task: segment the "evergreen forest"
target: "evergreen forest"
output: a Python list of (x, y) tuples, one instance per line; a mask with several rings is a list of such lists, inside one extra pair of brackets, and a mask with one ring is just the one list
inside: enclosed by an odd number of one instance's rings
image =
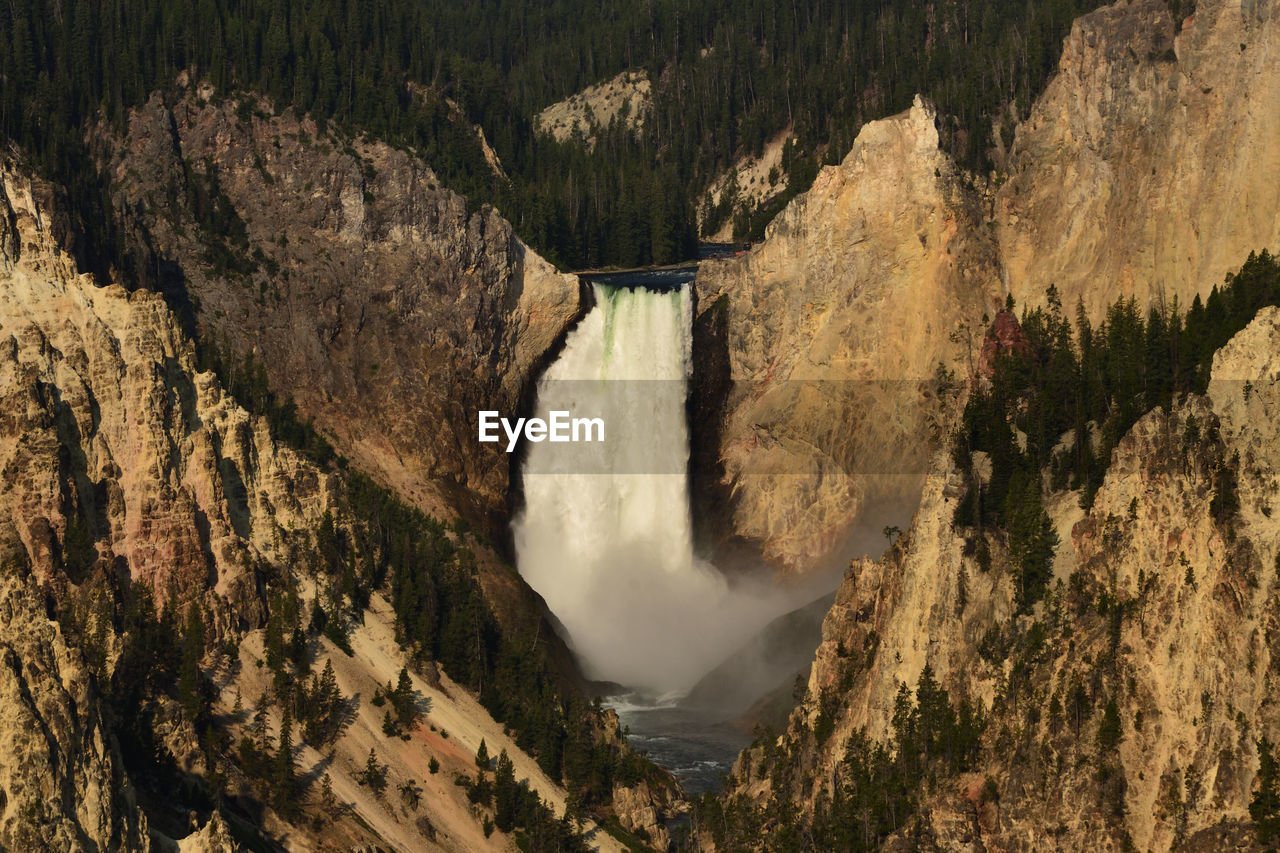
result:
[[(1044, 596), (1057, 539), (1042, 504), (1046, 488), (1080, 490), (1082, 507), (1091, 507), (1114, 448), (1140, 417), (1159, 406), (1168, 412), (1176, 396), (1206, 392), (1214, 353), (1248, 324), (1262, 307), (1280, 304), (1280, 263), (1266, 250), (1253, 254), (1203, 300), (1197, 295), (1185, 309), (1175, 300), (1166, 305), (1153, 304), (1144, 314), (1132, 297), (1115, 301), (1098, 327), (1091, 324), (1082, 304), (1076, 308), (1074, 324), (1066, 315), (1055, 288), (1050, 287), (1045, 306), (1021, 313), (1019, 341), (995, 355), (989, 386), (973, 389), (951, 447), (955, 459), (970, 485), (955, 514), (956, 523), (980, 531), (989, 526), (1007, 532), (1010, 552), (1019, 568), (1018, 599), (1024, 610)], [(1237, 507), (1234, 491), (1236, 460), (1222, 460), (1215, 468), (1215, 516), (1224, 521)], [(1186, 448), (1198, 446), (1203, 439), (1215, 444), (1212, 425), (1191, 424), (1183, 441)], [(980, 477), (974, 470), (974, 452), (986, 454), (990, 470)], [(984, 537), (976, 535), (973, 548), (984, 548)], [(1005, 310), (1015, 310), (1011, 296)]]
[[(918, 92), (938, 104), (943, 143), (962, 165), (985, 175), (997, 144), (1009, 146), (1014, 125), (1052, 73), (1072, 19), (1093, 7), (1091, 0), (946, 0), (942, 2), (867, 0), (654, 0), (638, 3), (364, 0), (199, 0), (193, 3), (15, 0), (0, 7), (0, 135), (22, 148), (47, 177), (67, 188), (81, 229), (80, 262), (100, 273), (125, 262), (108, 192), (89, 152), (87, 130), (101, 122), (117, 127), (152, 91), (172, 89), (181, 72), (212, 82), (219, 97), (249, 90), (351, 134), (367, 134), (419, 152), (448, 185), (473, 201), (495, 203), (526, 241), (562, 267), (628, 266), (686, 259), (696, 250), (695, 208), (714, 178), (785, 130), (795, 136), (782, 153), (787, 188), (754, 211), (719, 205), (711, 219), (734, 215), (738, 238), (754, 237), (792, 195), (807, 188), (822, 164), (840, 161), (864, 122), (904, 110)], [(532, 118), (541, 108), (627, 69), (644, 70), (653, 82), (653, 107), (640, 133), (619, 125), (602, 130), (593, 148), (535, 133)], [(474, 126), (480, 127), (503, 163), (505, 176), (487, 164)]]

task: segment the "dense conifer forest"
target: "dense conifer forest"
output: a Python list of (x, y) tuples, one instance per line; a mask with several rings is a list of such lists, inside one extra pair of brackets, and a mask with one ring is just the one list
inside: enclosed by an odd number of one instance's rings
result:
[[(808, 187), (821, 164), (840, 160), (863, 122), (905, 109), (918, 92), (937, 102), (945, 145), (963, 165), (982, 173), (989, 169), (994, 142), (1011, 143), (1013, 127), (1054, 69), (1069, 23), (1095, 0), (897, 2), (820, 0), (655, 0), (648, 2), (465, 3), (327, 0), (96, 3), (88, 0), (15, 0), (0, 7), (0, 134), (21, 146), (48, 177), (67, 187), (84, 229), (80, 262), (99, 271), (124, 264), (107, 195), (87, 150), (86, 128), (101, 119), (119, 126), (129, 109), (191, 68), (222, 95), (248, 89), (352, 133), (366, 133), (418, 151), (451, 187), (476, 202), (494, 202), (533, 246), (567, 268), (664, 262), (689, 257), (695, 247), (695, 205), (716, 175), (788, 128), (796, 138), (782, 157), (789, 189), (736, 223), (739, 236), (755, 235), (791, 195)], [(654, 109), (639, 134), (618, 125), (602, 133), (593, 149), (535, 134), (531, 117), (547, 105), (626, 69), (645, 69), (654, 84)], [(495, 174), (485, 159), (472, 125), (481, 126), (510, 178)]]
[[(1043, 488), (1080, 490), (1083, 507), (1091, 506), (1115, 446), (1140, 417), (1158, 406), (1168, 410), (1176, 396), (1206, 391), (1214, 353), (1249, 323), (1263, 306), (1280, 304), (1280, 265), (1266, 250), (1253, 255), (1203, 301), (1198, 295), (1186, 309), (1177, 303), (1151, 306), (1144, 316), (1133, 298), (1117, 300), (1096, 329), (1079, 305), (1073, 325), (1051, 286), (1045, 307), (1021, 313), (1021, 341), (995, 357), (990, 385), (972, 391), (953, 444), (953, 455), (970, 482), (968, 493), (957, 509), (956, 522), (976, 529), (993, 526), (1007, 531), (1010, 551), (1019, 566), (1019, 601), (1024, 610), (1043, 597), (1057, 540), (1042, 503)], [(1237, 508), (1233, 491), (1238, 461), (1224, 459), (1215, 469), (1215, 516), (1224, 519)], [(1190, 425), (1184, 447), (1214, 440), (1211, 426)], [(973, 452), (986, 453), (991, 469), (980, 479), (973, 470)], [(977, 535), (974, 548), (984, 548), (982, 535)]]

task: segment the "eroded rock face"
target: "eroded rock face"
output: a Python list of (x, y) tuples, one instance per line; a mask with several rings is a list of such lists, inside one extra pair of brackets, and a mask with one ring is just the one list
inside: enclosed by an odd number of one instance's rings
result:
[(8, 209), (8, 244), (0, 274), (0, 460), (6, 489), (0, 501), (29, 553), (35, 574), (43, 583), (78, 562), (83, 573), (95, 559), (76, 559), (67, 553), (68, 525), (78, 522), (97, 544), (98, 560), (122, 560), (131, 579), (153, 585), (160, 603), (177, 594), (184, 601), (210, 591), (224, 615), (253, 623), (261, 616), (256, 573), (263, 562), (286, 563), (295, 537), (308, 536), (328, 505), (329, 478), (296, 454), (275, 444), (264, 421), (253, 418), (225, 395), (213, 374), (195, 370), (193, 354), (164, 300), (157, 294), (96, 286), (58, 249), (44, 207), (37, 200), (43, 189), (6, 164), (0, 171), (0, 209)]
[[(794, 200), (769, 227), (764, 242), (745, 257), (703, 264), (696, 279), (700, 313), (724, 312), (726, 333), (723, 345), (695, 340), (695, 364), (715, 355), (697, 350), (718, 345), (727, 350), (732, 386), (724, 412), (719, 454), (733, 501), (731, 524), (736, 535), (761, 543), (767, 558), (789, 572), (809, 569), (838, 546), (871, 497), (905, 503), (917, 494), (926, 466), (933, 379), (939, 362), (960, 363), (979, 345), (964, 325), (998, 306), (993, 245), (980, 225), (980, 198), (965, 187), (952, 162), (940, 151), (932, 108), (918, 100), (909, 112), (864, 126), (847, 158), (838, 166), (823, 168), (810, 191)], [(899, 524), (910, 513), (899, 508)]]
[(633, 833), (643, 833), (642, 837), (647, 839), (656, 850), (668, 850), (671, 842), (670, 832), (662, 821), (658, 808), (655, 804), (655, 793), (651, 791), (647, 783), (643, 781), (636, 785), (629, 787), (615, 783), (613, 790), (613, 807), (622, 826)]
[(996, 220), (1007, 284), (1020, 303), (1041, 303), (1049, 284), (1056, 284), (1069, 311), (1081, 300), (1095, 317), (1119, 296), (1135, 295), (1141, 304), (1177, 296), (1184, 307), (1238, 267), (1250, 251), (1280, 246), (1280, 184), (1265, 177), (1280, 172), (1280, 5), (1272, 0), (1203, 0), (1185, 21), (1174, 21), (1165, 2), (1137, 0), (1106, 7), (1077, 20), (1065, 42), (1058, 72), (1017, 131), (1010, 178), (998, 193)]
[(239, 853), (244, 849), (235, 843), (225, 821), (219, 812), (215, 811), (207, 822), (197, 831), (180, 840), (178, 844), (178, 853)]
[(45, 616), (43, 602), (31, 578), (25, 576), (25, 555), (12, 527), (6, 525), (0, 574), (0, 703), (5, 721), (0, 727), (0, 848), (17, 851), (57, 850), (72, 853), (149, 851), (147, 820), (138, 808), (116, 754), (112, 736), (104, 729), (96, 693), (80, 655), (68, 648), (57, 625)]
[[(581, 310), (578, 279), (560, 274), (517, 239), (510, 225), (491, 208), (472, 211), (462, 197), (443, 188), (425, 162), (386, 145), (339, 139), (289, 116), (271, 116), (266, 102), (211, 102), (190, 95), (167, 103), (158, 95), (131, 115), (125, 138), (108, 140), (119, 206), (134, 211), (143, 269), (159, 270), (155, 286), (189, 292), (204, 332), (242, 356), (251, 351), (265, 365), (272, 389), (290, 396), (352, 462), (427, 511), (447, 517), (463, 513), (474, 520), (505, 517), (510, 459), (501, 447), (477, 442), (477, 410), (515, 411), (545, 356)], [(202, 202), (200, 194), (213, 195), (212, 175), (224, 201)], [(217, 235), (219, 218), (231, 237)]]
[(568, 142), (578, 133), (589, 150), (594, 147), (597, 135), (616, 120), (634, 131), (639, 131), (647, 118), (652, 104), (650, 80), (644, 71), (624, 71), (609, 80), (588, 87), (564, 100), (548, 106), (534, 117), (534, 124), (540, 132), (551, 135), (559, 142)]
[[(964, 189), (937, 144), (928, 110), (919, 104), (904, 115), (866, 125), (844, 163), (822, 171), (810, 192), (795, 199), (771, 226), (763, 243), (744, 258), (704, 264), (699, 276), (700, 311), (724, 311), (727, 351), (734, 387), (703, 469), (723, 465), (725, 516), (733, 534), (758, 544), (783, 570), (805, 571), (836, 547), (852, 519), (884, 498), (868, 499), (868, 481), (843, 474), (873, 468), (886, 449), (912, 462), (927, 458), (925, 404), (904, 392), (891, 404), (882, 390), (812, 395), (783, 390), (792, 379), (927, 380), (938, 361), (972, 374), (976, 333), (961, 332), (962, 346), (948, 340), (954, 331), (981, 328), (1010, 293), (1021, 306), (1043, 304), (1052, 284), (1070, 317), (1081, 302), (1095, 323), (1120, 296), (1134, 296), (1140, 305), (1178, 300), (1184, 308), (1242, 264), (1251, 250), (1280, 247), (1280, 184), (1263, 176), (1280, 173), (1280, 6), (1272, 0), (1200, 2), (1194, 15), (1178, 23), (1161, 0), (1136, 0), (1107, 7), (1078, 19), (1065, 43), (1059, 71), (1018, 130), (1007, 173), (994, 190)], [(896, 493), (918, 495), (919, 480)], [(784, 471), (795, 476), (745, 476)]]
[[(205, 631), (211, 679), (230, 696), (249, 669), (260, 680), (252, 696), (266, 695), (265, 680), (247, 658), (237, 675), (222, 655), (265, 621), (266, 591), (289, 575), (303, 586), (308, 605), (315, 605), (314, 537), (327, 511), (341, 528), (351, 513), (344, 474), (274, 442), (266, 422), (237, 406), (211, 372), (198, 370), (190, 341), (160, 294), (93, 284), (60, 249), (51, 190), (8, 162), (0, 162), (0, 479), (0, 750), (0, 847), (6, 850), (130, 851), (146, 849), (147, 826), (128, 796), (129, 784), (98, 710), (93, 679), (117, 675), (128, 629), (113, 621), (112, 598), (131, 586), (154, 587), (158, 610), (195, 601), (208, 616)], [(477, 545), (484, 593), (503, 626), (514, 634), (527, 623), (564, 674), (562, 690), (573, 684), (569, 654), (547, 625), (531, 626), (543, 613), (533, 594), (491, 550)], [(144, 710), (164, 761), (195, 778), (212, 776), (198, 733), (177, 700), (160, 694)], [(224, 822), (217, 816), (179, 843), (182, 850), (233, 850)], [(378, 615), (388, 649), (394, 647), (388, 612)], [(462, 816), (480, 838), (479, 824), (466, 812)], [(172, 844), (157, 832), (154, 844), (172, 850)], [(366, 680), (365, 661), (350, 664)], [(470, 713), (484, 714), (469, 696)]]
[[(993, 543), (991, 568), (985, 571), (951, 520), (964, 488), (948, 456), (936, 455), (913, 526), (881, 561), (859, 560), (850, 568), (826, 621), (805, 697), (781, 740), (792, 774), (767, 766), (761, 748), (743, 754), (730, 787), (763, 802), (777, 795), (804, 809), (839, 776), (845, 741), (861, 729), (875, 741), (890, 742), (898, 685), (915, 688), (927, 664), (951, 696), (988, 709), (988, 746), (977, 772), (946, 780), (921, 803), (918, 820), (901, 835), (943, 849), (1120, 849), (1126, 833), (1138, 850), (1222, 849), (1247, 836), (1248, 809), (1258, 765), (1256, 740), (1280, 734), (1280, 715), (1270, 697), (1280, 661), (1280, 576), (1280, 516), (1275, 513), (1280, 476), (1280, 308), (1267, 308), (1215, 356), (1209, 393), (1148, 414), (1120, 441), (1090, 512), (1080, 511), (1076, 493), (1057, 493), (1045, 504), (1061, 537), (1049, 596), (1029, 613), (1015, 612), (1015, 576), (998, 540)], [(1118, 709), (1121, 742), (1112, 753), (1098, 746), (1104, 706), (1113, 699)], [(1224, 465), (1236, 472), (1239, 513), (1215, 510)], [(812, 740), (824, 696), (834, 698), (835, 723), (825, 744)], [(1038, 631), (1038, 647), (1014, 639), (1001, 653), (1002, 637), (1023, 637)], [(1117, 769), (1104, 784), (1098, 768), (1106, 763)], [(1078, 712), (1070, 702), (1077, 684), (1083, 692)], [(773, 790), (778, 778), (797, 780), (786, 790)]]

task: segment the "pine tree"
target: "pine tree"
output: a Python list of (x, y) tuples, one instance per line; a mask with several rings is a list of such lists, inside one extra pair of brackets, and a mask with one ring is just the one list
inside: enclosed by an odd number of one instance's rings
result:
[(201, 680), (200, 663), (204, 650), (205, 637), (203, 620), (197, 603), (193, 600), (188, 606), (185, 630), (184, 634), (178, 687), (180, 701), (186, 718), (194, 722), (203, 716), (205, 705)]
[(498, 829), (504, 832), (510, 832), (515, 826), (517, 802), (519, 790), (516, 783), (513, 763), (504, 748), (498, 756), (494, 775), (495, 813), (494, 817)]
[[(1042, 597), (1052, 575), (1052, 564), (1058, 538), (1041, 500), (1039, 476), (1035, 471), (1025, 475), (1019, 470), (1013, 481), (1014, 487), (1010, 492), (1010, 505), (1007, 509), (1010, 553), (1019, 572), (1018, 601), (1020, 609), (1026, 610)], [(1016, 493), (1018, 500), (1013, 502)]]
[(321, 792), (321, 804), (322, 812), (326, 815), (332, 815), (336, 803), (336, 798), (332, 786), (332, 782), (329, 774), (325, 773), (322, 779)]
[(277, 674), (281, 672), (285, 658), (284, 628), (281, 602), (279, 596), (274, 596), (269, 608), (269, 615), (265, 633), (264, 646), (267, 666)]
[(386, 767), (378, 762), (374, 749), (370, 748), (364, 769), (361, 773), (361, 783), (371, 788), (377, 795), (381, 795), (386, 785)]
[(250, 727), (250, 733), (256, 746), (260, 752), (267, 752), (270, 748), (268, 733), (267, 710), (270, 704), (267, 696), (264, 692), (256, 704), (254, 717)]
[(1089, 695), (1083, 683), (1077, 674), (1068, 695), (1067, 705), (1076, 737), (1079, 738), (1080, 728), (1090, 708)]
[(402, 667), (399, 674), (397, 685), (391, 695), (391, 701), (396, 710), (399, 725), (407, 730), (411, 730), (415, 726), (419, 715), (414, 696), (414, 691), (411, 679), (406, 668)]
[(490, 757), (485, 740), (482, 739), (475, 755), (475, 765), (483, 771), (489, 769)]
[(283, 710), (278, 747), (273, 761), (271, 783), (276, 803), (283, 810), (292, 811), (294, 807), (295, 771), (292, 736), (293, 718), (291, 703), (286, 703)]
[(1257, 789), (1252, 799), (1249, 810), (1259, 842), (1263, 845), (1280, 845), (1280, 763), (1277, 759), (1273, 744), (1265, 737), (1258, 742), (1258, 750), (1260, 765), (1257, 780)]
[(343, 700), (336, 681), (336, 677), (331, 659), (326, 659), (326, 663), (320, 678), (317, 699), (327, 708), (332, 708), (335, 704), (340, 704)]
[(1114, 751), (1119, 745), (1123, 737), (1121, 722), (1117, 702), (1113, 696), (1105, 707), (1103, 716), (1099, 726), (1097, 737), (1098, 746), (1101, 753), (1109, 753)]

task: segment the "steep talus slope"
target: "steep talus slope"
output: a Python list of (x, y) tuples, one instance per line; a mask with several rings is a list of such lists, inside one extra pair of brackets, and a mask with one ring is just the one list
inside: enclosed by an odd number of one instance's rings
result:
[[(846, 777), (844, 744), (858, 731), (881, 743), (895, 737), (899, 684), (914, 692), (927, 664), (950, 696), (987, 709), (986, 748), (971, 772), (925, 784), (919, 818), (903, 822), (896, 837), (918, 849), (1122, 849), (1126, 838), (1138, 849), (1227, 849), (1227, 844), (1247, 844), (1248, 807), (1258, 766), (1256, 739), (1280, 735), (1280, 717), (1271, 691), (1280, 661), (1280, 519), (1274, 514), (1280, 480), (1280, 309), (1269, 308), (1216, 355), (1209, 391), (1143, 417), (1119, 444), (1090, 512), (1081, 516), (1071, 492), (1058, 495), (1049, 505), (1062, 537), (1050, 596), (1030, 612), (1015, 614), (1014, 577), (1000, 538), (993, 543), (991, 567), (985, 571), (972, 546), (973, 531), (950, 523), (962, 490), (949, 456), (937, 455), (912, 527), (883, 559), (853, 564), (828, 615), (807, 691), (785, 734), (746, 753), (736, 767), (731, 791), (809, 810)], [(1239, 510), (1224, 509), (1225, 472), (1233, 474)]]
[[(557, 815), (564, 814), (567, 791), (543, 772), (536, 761), (517, 746), (513, 733), (495, 720), (474, 697), (443, 674), (433, 680), (411, 675), (419, 706), (425, 711), (423, 723), (401, 737), (388, 737), (382, 729), (385, 707), (358, 699), (374, 695), (383, 685), (394, 682), (407, 659), (395, 636), (390, 604), (378, 595), (364, 619), (349, 635), (353, 654), (349, 656), (324, 638), (316, 644), (316, 669), (332, 664), (341, 693), (358, 700), (338, 742), (321, 750), (301, 743), (296, 754), (300, 775), (318, 780), (328, 775), (340, 811), (350, 811), (375, 832), (380, 844), (400, 851), (439, 850), (462, 853), (478, 850), (510, 850), (512, 846), (502, 833), (485, 834), (476, 804), (468, 800), (468, 790), (455, 783), (457, 777), (476, 773), (475, 756), (482, 740), (494, 756), (504, 749), (513, 760), (515, 774), (551, 806)], [(247, 634), (239, 649), (239, 676), (219, 685), (217, 710), (235, 723), (239, 735), (251, 734), (253, 713), (236, 707), (237, 700), (271, 693), (271, 669), (254, 665), (265, 655), (263, 631)], [(348, 849), (370, 838), (355, 822), (345, 821), (305, 835), (272, 816), (267, 822), (271, 828), (299, 835), (300, 849)], [(387, 790), (379, 795), (360, 781), (371, 749), (386, 767)], [(594, 832), (592, 850), (620, 853), (626, 848), (587, 818), (586, 829)], [(395, 793), (407, 783), (421, 788), (421, 802), (412, 806)], [(280, 730), (279, 710), (267, 710), (272, 730)], [(429, 769), (434, 758), (438, 769)]]
[(1178, 296), (1185, 306), (1196, 292), (1203, 295), (1252, 250), (1280, 245), (1280, 185), (1266, 177), (1280, 171), (1280, 5), (1272, 0), (1204, 0), (1185, 21), (1175, 21), (1166, 4), (1157, 0), (1137, 0), (1110, 6), (1078, 19), (1066, 41), (1058, 72), (1017, 133), (1009, 179), (999, 191), (996, 217), (1007, 286), (1020, 301), (1040, 302), (1049, 284), (1056, 284), (1069, 310), (1081, 299), (1095, 316), (1119, 295), (1135, 295), (1141, 303)]
[(57, 625), (46, 617), (42, 600), (25, 570), (26, 557), (12, 527), (6, 527), (0, 582), (0, 707), (4, 708), (4, 725), (0, 727), (0, 848), (17, 851), (56, 850), (71, 853), (100, 853), (150, 850), (146, 820), (138, 808), (114, 752), (111, 735), (104, 730), (96, 690), (78, 653), (68, 648)]
[[(424, 717), (408, 743), (386, 735), (370, 695), (413, 661), (397, 645), (393, 615), (384, 603), (365, 613), (350, 642), (378, 637), (378, 655), (350, 658), (316, 635), (315, 618), (339, 619), (343, 605), (317, 567), (318, 529), (351, 530), (353, 478), (277, 442), (265, 418), (253, 416), (230, 398), (212, 372), (197, 369), (194, 348), (160, 294), (94, 284), (61, 249), (56, 193), (7, 161), (0, 170), (0, 469), (3, 473), (0, 579), (0, 742), (0, 846), (16, 850), (100, 850), (171, 849), (168, 837), (183, 835), (181, 849), (230, 849), (227, 827), (201, 791), (219, 785), (238, 834), (261, 832), (300, 849), (316, 849), (323, 840), (313, 821), (319, 779), (332, 764), (340, 765), (348, 788), (336, 812), (324, 815), (323, 832), (355, 847), (394, 845), (396, 849), (504, 849), (511, 834), (485, 835), (463, 789), (427, 770), (433, 757), (455, 772), (472, 768), (480, 731), (513, 754), (517, 771), (563, 807), (567, 795), (462, 686), (426, 692)], [(322, 754), (295, 746), (295, 760), (310, 759), (296, 790), (304, 809), (293, 825), (263, 806), (263, 781), (234, 747), (250, 722), (238, 701), (280, 702), (280, 675), (262, 664), (263, 624), (280, 623), (282, 587), (288, 587), (304, 642), (339, 659), (347, 722)], [(371, 746), (396, 758), (396, 784), (430, 776), (443, 794), (403, 809), (354, 782)], [(162, 656), (194, 654), (194, 687), (163, 687)], [(524, 624), (539, 646), (560, 649), (528, 603), (511, 607), (503, 627)], [(227, 701), (197, 727), (188, 708), (199, 700), (206, 678)], [(480, 550), (486, 576), (532, 595), (492, 553)], [(191, 835), (186, 808), (200, 809), (209, 822)], [(466, 742), (425, 732), (447, 722)], [(467, 620), (479, 621), (483, 605), (472, 600)], [(175, 614), (196, 614), (195, 633)], [(137, 602), (152, 588), (155, 609)], [(547, 683), (545, 696), (565, 696)]]
[(270, 115), (267, 102), (210, 100), (208, 88), (167, 101), (158, 94), (131, 115), (125, 136), (107, 139), (118, 204), (133, 213), (141, 276), (152, 276), (156, 287), (188, 293), (203, 333), (238, 354), (255, 353), (276, 392), (291, 397), (355, 464), (427, 511), (485, 522), (504, 517), (508, 495), (508, 456), (499, 447), (476, 442), (476, 410), (515, 411), (546, 354), (581, 310), (578, 280), (559, 273), (525, 246), (492, 207), (474, 212), (462, 197), (443, 188), (423, 160), (379, 143), (337, 138), (289, 115)]
[(761, 542), (767, 557), (787, 570), (804, 571), (839, 544), (870, 496), (907, 503), (926, 467), (927, 454), (919, 437), (928, 434), (929, 386), (939, 362), (963, 361), (964, 345), (950, 340), (952, 330), (995, 304), (993, 247), (980, 224), (980, 201), (939, 148), (933, 110), (919, 101), (905, 114), (866, 125), (843, 163), (823, 169), (810, 190), (787, 207), (770, 226), (765, 241), (744, 257), (703, 265), (696, 280), (700, 316), (720, 315), (726, 334), (722, 342), (695, 339), (695, 363), (727, 353), (729, 388), (719, 446), (727, 491), (733, 494), (732, 527), (735, 534)]

